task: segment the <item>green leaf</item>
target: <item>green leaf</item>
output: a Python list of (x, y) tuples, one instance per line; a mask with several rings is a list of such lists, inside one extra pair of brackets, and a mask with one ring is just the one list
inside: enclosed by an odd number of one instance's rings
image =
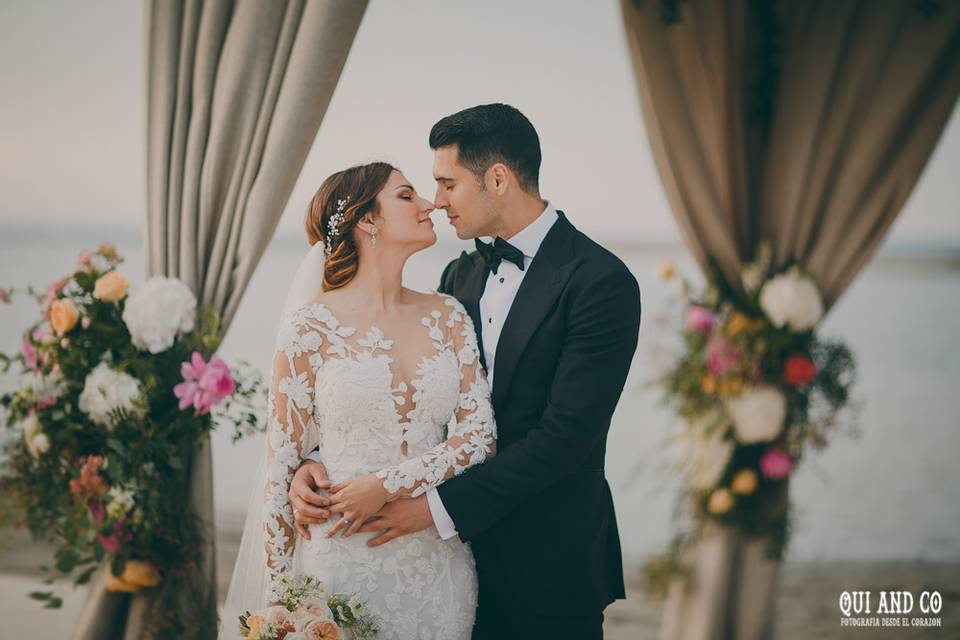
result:
[(126, 449), (122, 442), (115, 438), (109, 438), (107, 442), (107, 446), (123, 456), (126, 452)]
[(60, 608), (63, 603), (62, 598), (56, 597), (50, 599), (44, 607), (48, 609), (53, 609)]
[(50, 592), (35, 592), (28, 593), (28, 597), (35, 600), (41, 601), (45, 601), (51, 599), (54, 595)]
[(78, 586), (85, 584), (90, 581), (93, 574), (97, 568), (96, 566), (92, 566), (87, 569), (78, 576), (75, 581), (75, 585)]

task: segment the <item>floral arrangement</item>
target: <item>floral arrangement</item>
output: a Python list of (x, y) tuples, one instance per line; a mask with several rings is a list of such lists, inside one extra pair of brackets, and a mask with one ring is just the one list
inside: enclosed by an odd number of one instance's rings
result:
[[(216, 424), (210, 410), (217, 407), (217, 420), (233, 422), (236, 438), (260, 430), (255, 402), (262, 394), (262, 381), (254, 369), (232, 371), (214, 352), (220, 341), (217, 312), (208, 308), (198, 313), (196, 297), (182, 281), (160, 275), (135, 288), (116, 268), (124, 260), (111, 245), (101, 245), (96, 252), (82, 252), (73, 271), (39, 292), (30, 287), (25, 290), (40, 307), (40, 318), (24, 332), (19, 354), (0, 356), (5, 374), (15, 362), (21, 369), (18, 387), (0, 396), (9, 437), (3, 439), (0, 494), (13, 503), (4, 510), (12, 524), (26, 525), (34, 537), (57, 545), (49, 582), (73, 574), (76, 585), (88, 582), (96, 568), (107, 561), (111, 570), (106, 587), (112, 591), (132, 592), (149, 589), (160, 636), (179, 637), (186, 621), (176, 619), (176, 594), (199, 584), (197, 571), (205, 544), (199, 524), (186, 505), (192, 451)], [(30, 596), (56, 608), (62, 601), (51, 592), (34, 592)], [(17, 289), (0, 289), (0, 299), (10, 304)]]
[(379, 631), (379, 620), (367, 611), (364, 604), (357, 596), (328, 595), (321, 582), (311, 576), (298, 576), (292, 580), (283, 575), (281, 579), (283, 594), (279, 604), (268, 607), (254, 614), (247, 612), (240, 616), (239, 632), (248, 640), (351, 640), (368, 640), (374, 638)]
[(789, 502), (785, 484), (809, 448), (822, 449), (840, 425), (839, 417), (848, 404), (856, 366), (850, 350), (842, 343), (820, 339), (815, 330), (824, 313), (823, 299), (814, 281), (798, 264), (770, 274), (770, 250), (766, 244), (757, 248), (757, 260), (742, 269), (742, 289), (734, 290), (717, 277), (700, 296), (666, 263), (661, 269), (661, 277), (680, 280), (682, 299), (682, 350), (656, 384), (663, 390), (663, 402), (680, 416), (681, 429), (668, 440), (682, 446), (680, 469), (685, 484), (683, 502), (692, 505), (692, 533), (678, 536), (669, 552), (650, 561), (645, 568), (649, 591), (663, 593), (667, 574), (678, 569), (680, 551), (694, 539), (708, 518), (736, 527), (748, 535), (768, 539), (768, 556), (781, 558), (789, 536)]

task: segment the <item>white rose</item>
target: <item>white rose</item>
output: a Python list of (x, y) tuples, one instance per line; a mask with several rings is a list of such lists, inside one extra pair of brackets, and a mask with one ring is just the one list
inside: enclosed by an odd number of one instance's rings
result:
[(140, 349), (145, 349), (152, 353), (159, 353), (171, 347), (178, 335), (191, 331), (194, 327), (197, 303), (195, 295), (181, 280), (164, 276), (153, 276), (143, 286), (134, 289), (128, 296), (122, 316), (131, 335), (133, 344)]
[(680, 438), (684, 445), (681, 464), (683, 475), (692, 488), (700, 490), (713, 488), (719, 481), (734, 451), (734, 443), (724, 437), (728, 428), (724, 425), (715, 426), (708, 436), (705, 429), (717, 420), (716, 414), (710, 414), (689, 424), (684, 429)]
[(779, 435), (783, 428), (786, 411), (786, 398), (778, 389), (766, 385), (746, 389), (740, 396), (726, 400), (725, 406), (733, 422), (735, 436), (740, 443), (747, 444), (771, 441)]
[(78, 403), (80, 410), (88, 414), (93, 421), (112, 430), (112, 422), (109, 416), (110, 411), (118, 407), (122, 407), (133, 413), (139, 412), (139, 408), (133, 403), (140, 395), (140, 385), (137, 379), (129, 374), (111, 369), (106, 362), (100, 362), (87, 376)]
[(823, 315), (824, 311), (821, 295), (812, 279), (801, 272), (796, 266), (786, 272), (770, 279), (762, 288), (759, 300), (762, 308), (773, 324), (778, 327), (788, 326), (792, 331), (801, 332), (813, 328)]
[(30, 376), (25, 385), (29, 391), (34, 402), (55, 400), (63, 394), (66, 388), (62, 373), (52, 372), (46, 375), (35, 373)]
[(37, 417), (35, 414), (31, 414), (22, 421), (23, 436), (29, 452), (35, 458), (49, 450), (50, 445), (48, 437), (41, 430), (41, 426)]

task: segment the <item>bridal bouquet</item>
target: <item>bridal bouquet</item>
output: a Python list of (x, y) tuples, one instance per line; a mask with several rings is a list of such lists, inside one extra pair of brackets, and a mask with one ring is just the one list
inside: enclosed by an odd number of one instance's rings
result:
[[(822, 297), (813, 279), (797, 264), (771, 274), (769, 246), (759, 246), (756, 260), (742, 269), (742, 290), (733, 290), (716, 277), (701, 295), (693, 293), (688, 282), (675, 274), (671, 265), (663, 265), (661, 276), (680, 280), (682, 295), (682, 349), (659, 381), (664, 403), (676, 411), (683, 426), (670, 440), (682, 446), (681, 470), (686, 486), (685, 497), (692, 505), (695, 530), (709, 518), (738, 528), (749, 535), (768, 538), (771, 557), (780, 557), (788, 541), (789, 505), (784, 481), (794, 473), (806, 450), (825, 448), (848, 402), (855, 371), (854, 357), (844, 344), (819, 338), (815, 330), (824, 312)], [(674, 546), (673, 555), (657, 558), (647, 567), (648, 578), (659, 567), (674, 565), (677, 551), (684, 541), (682, 535)]]
[(291, 580), (285, 576), (280, 579), (283, 583), (283, 597), (280, 604), (266, 608), (254, 614), (247, 612), (240, 616), (240, 634), (248, 640), (371, 640), (379, 631), (379, 623), (376, 617), (366, 611), (364, 603), (355, 596), (327, 595), (323, 586), (317, 579), (309, 576), (299, 576)]
[[(17, 388), (0, 396), (8, 436), (3, 439), (0, 487), (6, 520), (27, 525), (34, 537), (57, 545), (53, 563), (59, 576), (74, 574), (76, 584), (84, 584), (104, 561), (111, 566), (107, 589), (131, 593), (148, 587), (160, 612), (154, 618), (175, 636), (174, 596), (195, 577), (205, 543), (198, 523), (185, 505), (189, 487), (190, 453), (215, 425), (211, 410), (216, 406), (218, 419), (234, 423), (235, 438), (259, 429), (254, 401), (263, 383), (254, 369), (232, 370), (213, 353), (219, 344), (218, 317), (212, 309), (198, 313), (196, 297), (182, 281), (159, 275), (134, 288), (117, 268), (123, 260), (111, 245), (101, 245), (96, 252), (82, 252), (74, 269), (42, 291), (24, 290), (39, 304), (39, 319), (24, 331), (19, 354), (0, 354), (4, 374), (16, 363), (21, 370)], [(35, 592), (30, 596), (55, 608), (62, 603), (52, 592)], [(0, 289), (0, 299), (9, 304), (17, 289)]]

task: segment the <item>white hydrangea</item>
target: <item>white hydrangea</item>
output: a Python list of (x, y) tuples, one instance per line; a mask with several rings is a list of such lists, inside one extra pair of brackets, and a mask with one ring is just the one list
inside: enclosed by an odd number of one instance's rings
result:
[(34, 371), (26, 380), (23, 388), (29, 393), (33, 402), (37, 403), (53, 401), (59, 398), (66, 390), (66, 384), (62, 374), (58, 372), (51, 372), (46, 375)]
[(122, 316), (131, 335), (132, 341), (137, 348), (147, 350), (151, 353), (159, 353), (171, 347), (178, 335), (191, 331), (194, 327), (197, 303), (196, 297), (186, 284), (177, 279), (164, 276), (154, 276), (141, 286), (133, 289), (128, 296)]
[(112, 518), (118, 518), (126, 514), (134, 505), (134, 494), (131, 490), (119, 489), (113, 486), (107, 494), (109, 500), (107, 508), (107, 514)]
[(725, 401), (726, 410), (733, 422), (735, 435), (738, 441), (745, 444), (768, 442), (777, 437), (782, 431), (786, 414), (786, 397), (777, 389), (772, 386), (762, 385), (746, 389), (740, 396)]
[(136, 378), (124, 372), (114, 370), (105, 362), (100, 362), (87, 376), (78, 402), (80, 410), (88, 414), (92, 421), (111, 429), (113, 425), (108, 413), (116, 408), (122, 407), (133, 413), (137, 413), (141, 410), (133, 403), (141, 394), (140, 383)]
[(810, 277), (802, 273), (796, 266), (786, 272), (770, 279), (762, 288), (759, 299), (762, 309), (774, 325), (778, 327), (788, 326), (792, 331), (803, 332), (813, 328), (823, 315), (824, 311), (822, 298), (816, 285)]
[(682, 445), (681, 462), (682, 474), (693, 489), (700, 490), (710, 489), (716, 486), (724, 472), (734, 451), (735, 446), (734, 442), (724, 437), (728, 427), (723, 425), (715, 426), (709, 434), (706, 433), (707, 427), (715, 422), (717, 418), (715, 414), (710, 414), (685, 426), (678, 438)]

